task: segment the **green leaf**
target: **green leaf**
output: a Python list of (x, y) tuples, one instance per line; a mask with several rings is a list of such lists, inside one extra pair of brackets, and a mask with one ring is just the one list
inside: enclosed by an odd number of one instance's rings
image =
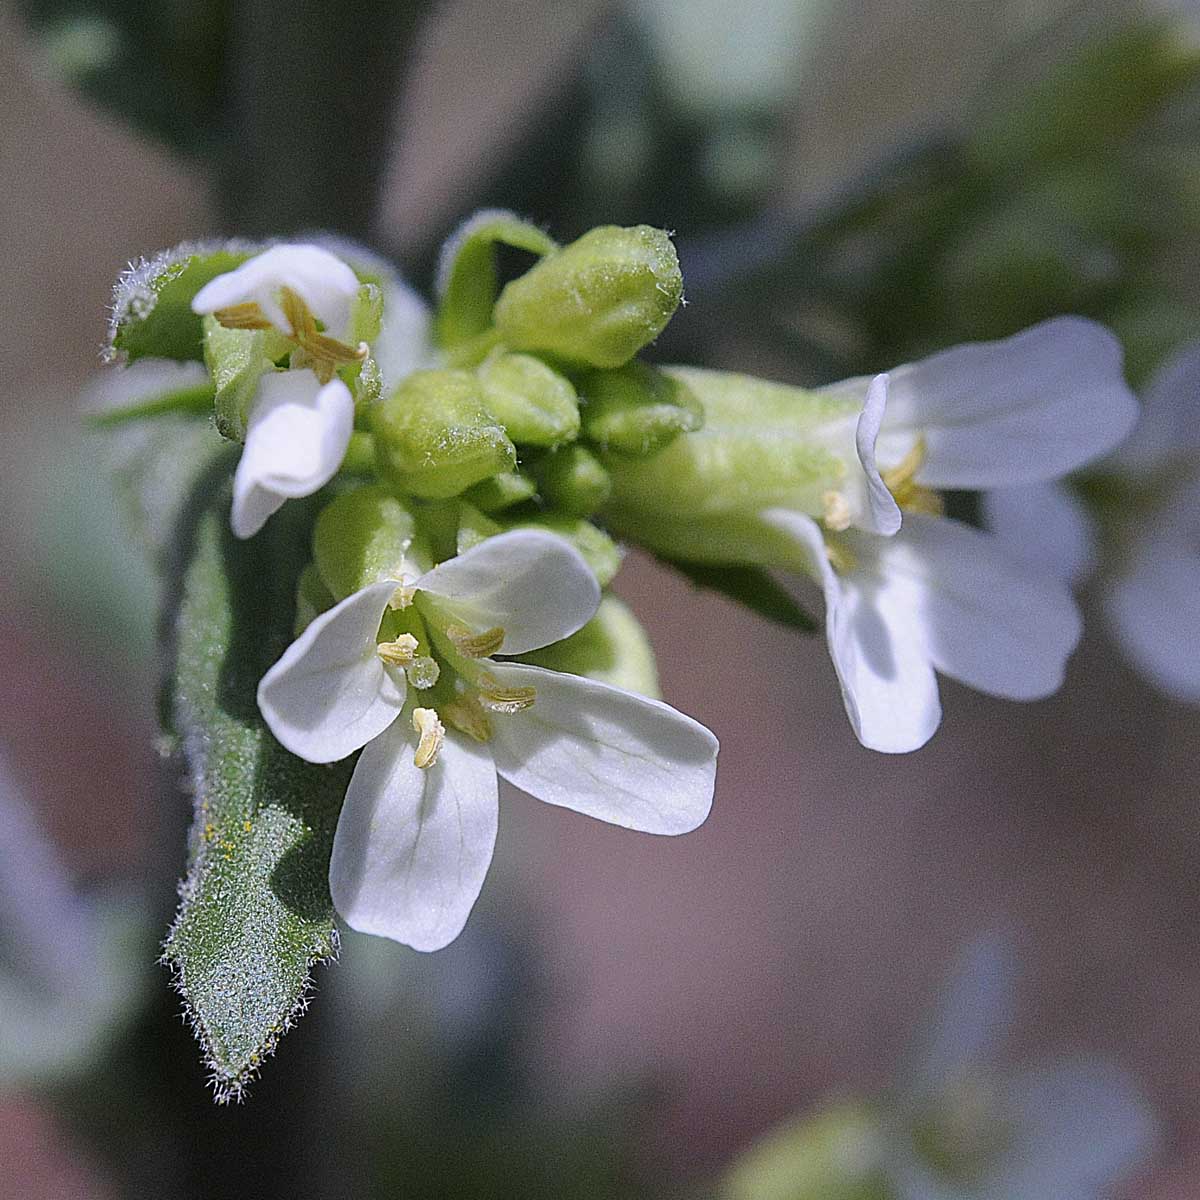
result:
[(297, 579), (306, 560), (313, 505), (290, 502), (255, 539), (239, 543), (228, 531), (228, 459), (221, 458), (216, 470), (198, 484), (193, 497), (207, 501), (180, 531), (186, 565), (175, 625), (177, 641), (171, 700), (195, 800), (188, 875), (181, 888), (182, 904), (163, 951), (210, 1069), (219, 1101), (238, 1096), (306, 1006), (311, 967), (336, 955), (337, 943), (327, 876), (333, 834), (352, 763), (315, 767), (292, 756), (274, 741), (259, 716), (256, 700), (257, 681), (290, 641)]
[(499, 282), (494, 249), (500, 243), (541, 257), (555, 250), (558, 244), (539, 228), (506, 211), (486, 210), (473, 215), (444, 245), (438, 272), (439, 304), (436, 325), (437, 340), (445, 347), (459, 346), (485, 333), (492, 324), (492, 310), (497, 296)]
[(764, 568), (753, 566), (722, 566), (684, 561), (658, 556), (660, 561), (680, 572), (697, 587), (717, 592), (749, 608), (760, 616), (789, 628), (808, 633), (818, 632), (822, 624), (798, 604), (784, 588), (780, 586)]
[(124, 272), (115, 284), (109, 334), (110, 352), (125, 356), (129, 362), (149, 356), (184, 360), (202, 360), (202, 318), (191, 311), (191, 301), (201, 287), (220, 274), (233, 270), (250, 256), (254, 248), (236, 243), (183, 244), (149, 259), (142, 259)]

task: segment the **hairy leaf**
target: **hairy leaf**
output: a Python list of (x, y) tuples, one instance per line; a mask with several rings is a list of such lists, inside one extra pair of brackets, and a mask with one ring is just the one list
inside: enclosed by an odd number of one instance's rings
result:
[(189, 870), (181, 889), (181, 906), (164, 951), (208, 1062), (219, 1101), (237, 1097), (305, 1006), (311, 967), (336, 955), (337, 943), (327, 877), (332, 838), (351, 765), (310, 766), (281, 749), (261, 723), (255, 696), (258, 680), (290, 640), (296, 582), (306, 559), (311, 506), (290, 503), (250, 542), (237, 542), (228, 531), (228, 463), (223, 456), (218, 468), (195, 487), (193, 508), (179, 528), (180, 560), (186, 563), (175, 623), (176, 653), (170, 695), (195, 802)]

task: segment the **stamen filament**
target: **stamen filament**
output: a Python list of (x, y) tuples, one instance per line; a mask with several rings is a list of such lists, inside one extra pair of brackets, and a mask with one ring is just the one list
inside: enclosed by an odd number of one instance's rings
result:
[(495, 627), (477, 634), (462, 625), (453, 625), (446, 628), (445, 633), (458, 652), (467, 658), (482, 658), (491, 656), (499, 651), (504, 641), (505, 631), (502, 627)]

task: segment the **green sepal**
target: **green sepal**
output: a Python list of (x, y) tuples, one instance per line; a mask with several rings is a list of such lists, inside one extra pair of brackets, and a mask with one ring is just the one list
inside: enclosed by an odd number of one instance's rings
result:
[(347, 342), (353, 346), (364, 341), (372, 344), (379, 335), (382, 327), (384, 308), (384, 296), (382, 288), (376, 282), (367, 282), (360, 285), (357, 295), (352, 305), (348, 329)]
[(607, 586), (616, 575), (622, 560), (622, 552), (618, 544), (602, 530), (587, 520), (549, 513), (534, 516), (501, 514), (495, 519), (501, 531), (520, 528), (543, 529), (563, 537), (576, 548), (595, 574), (601, 587)]
[(703, 427), (704, 413), (701, 404), (685, 381), (642, 363), (633, 362), (617, 370), (591, 372), (580, 383), (580, 391), (585, 403), (582, 411), (583, 435), (602, 449), (629, 456), (645, 457), (657, 453), (682, 433), (693, 432)]
[(366, 486), (342, 493), (325, 506), (316, 522), (312, 539), (314, 561), (321, 580), (336, 600), (343, 599), (364, 587), (386, 579), (415, 578), (432, 566), (432, 556), (411, 509), (384, 486)]
[(669, 236), (661, 230), (643, 225), (628, 228), (600, 226), (559, 251), (546, 255), (527, 272), (506, 285), (495, 305), (493, 320), (505, 344), (515, 349), (551, 354), (569, 362), (604, 368), (620, 367), (662, 332), (682, 299), (683, 284), (677, 256)]
[(445, 243), (439, 264), (437, 289), (439, 301), (435, 325), (435, 338), (443, 348), (452, 348), (469, 342), (489, 329), (499, 284), (495, 253), (498, 243), (541, 256), (554, 251), (558, 245), (544, 231), (506, 211), (487, 210), (476, 214), (461, 226)]
[(536, 357), (527, 354), (498, 352), (491, 354), (477, 370), (485, 406), (515, 444), (554, 448), (579, 436), (580, 424), (578, 397), (570, 381)]
[(391, 395), (370, 410), (369, 421), (376, 440), (377, 462), (381, 473), (403, 490), (427, 499), (446, 499), (495, 474), (516, 469), (516, 448), (484, 407), (477, 378), (471, 372), (451, 370), (423, 370), (409, 375)]
[(191, 301), (199, 290), (212, 279), (236, 268), (254, 253), (250, 247), (185, 244), (133, 265), (115, 283), (109, 334), (109, 351), (130, 361), (149, 356), (176, 359), (202, 359), (202, 318), (191, 310)]
[(810, 614), (762, 567), (746, 565), (718, 565), (678, 560), (659, 555), (660, 561), (678, 571), (699, 588), (718, 592), (777, 624), (807, 633), (819, 632), (821, 623)]
[(595, 616), (579, 630), (564, 640), (518, 657), (520, 661), (571, 674), (584, 676), (656, 699), (661, 697), (655, 657), (648, 635), (630, 608), (614, 595), (605, 594)]
[(290, 502), (261, 534), (241, 543), (228, 530), (230, 460), (227, 456), (218, 475), (210, 475), (193, 494), (199, 508), (179, 530), (181, 592), (175, 618), (175, 663), (171, 687), (174, 721), (186, 758), (195, 807), (187, 876), (181, 888), (181, 907), (163, 950), (206, 1058), (218, 1100), (239, 1096), (283, 1034), (306, 1008), (311, 967), (336, 955), (337, 938), (327, 880), (332, 840), (353, 760), (330, 766), (311, 766), (282, 749), (263, 725), (255, 700), (258, 681), (291, 640), (294, 595), (307, 550), (311, 503)]
[(224, 328), (212, 315), (203, 319), (203, 338), (204, 360), (215, 385), (214, 412), (216, 427), (223, 437), (244, 443), (250, 413), (262, 376), (275, 368), (270, 352), (277, 344), (278, 336), (271, 331)]
[(520, 472), (503, 472), (470, 487), (463, 495), (463, 499), (484, 513), (501, 511), (532, 499), (537, 495), (538, 487), (537, 482), (529, 476)]
[(551, 508), (573, 517), (586, 517), (597, 511), (608, 499), (612, 491), (612, 483), (607, 471), (595, 454), (582, 444), (572, 443), (541, 457), (531, 466), (539, 483), (542, 496)]

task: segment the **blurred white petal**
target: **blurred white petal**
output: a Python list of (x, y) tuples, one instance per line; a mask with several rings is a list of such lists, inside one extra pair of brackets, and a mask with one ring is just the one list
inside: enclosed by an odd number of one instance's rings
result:
[(999, 538), (1009, 552), (1035, 570), (1063, 580), (1074, 587), (1082, 584), (1096, 569), (1099, 548), (1095, 523), (1083, 502), (1066, 483), (1054, 481), (988, 490), (981, 497), (983, 523)]

